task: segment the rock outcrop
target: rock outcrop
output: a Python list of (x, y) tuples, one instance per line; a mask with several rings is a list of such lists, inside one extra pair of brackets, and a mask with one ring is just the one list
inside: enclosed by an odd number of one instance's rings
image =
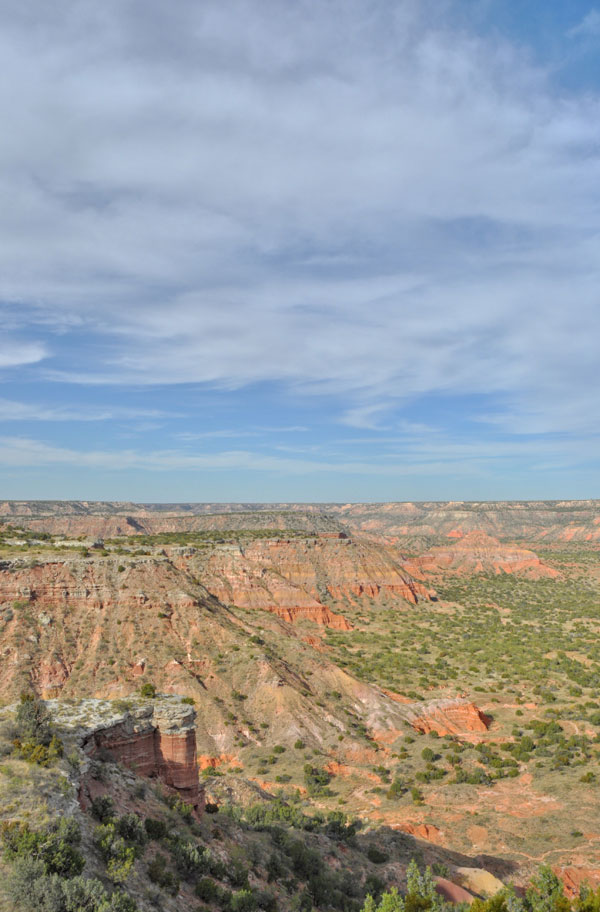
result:
[(490, 717), (484, 714), (474, 703), (464, 700), (439, 700), (428, 703), (415, 703), (405, 707), (410, 714), (408, 719), (415, 729), (423, 733), (428, 733), (434, 731), (440, 736), (449, 735), (459, 735), (467, 733), (483, 733), (487, 731), (491, 723)]
[[(84, 700), (80, 704), (70, 705), (48, 700), (48, 705), (60, 729), (76, 739), (85, 756), (90, 760), (97, 756), (108, 757), (130, 769), (139, 776), (157, 779), (174, 791), (200, 815), (204, 806), (204, 790), (199, 786), (194, 708), (177, 697), (165, 696), (123, 709), (117, 703), (95, 700)], [(86, 803), (86, 778), (84, 774), (80, 790), (80, 802)]]
[(444, 841), (442, 832), (438, 827), (432, 824), (422, 823), (409, 823), (401, 823), (398, 827), (401, 831), (420, 839), (428, 841), (438, 845), (442, 845)]
[(562, 882), (566, 893), (568, 897), (573, 898), (579, 896), (581, 888), (585, 886), (591, 887), (592, 890), (597, 890), (600, 886), (600, 868), (594, 867), (567, 865), (563, 867), (557, 865), (553, 867), (554, 872)]
[(443, 877), (436, 877), (435, 889), (438, 894), (442, 896), (445, 901), (456, 904), (463, 903), (471, 905), (475, 898), (474, 896), (462, 887)]
[(460, 866), (455, 869), (455, 876), (461, 886), (472, 893), (486, 898), (494, 896), (505, 888), (505, 884), (497, 877), (490, 872), (481, 868)]
[(453, 537), (452, 544), (434, 548), (408, 562), (408, 566), (412, 574), (421, 579), (428, 574), (444, 572), (457, 573), (505, 573), (516, 574), (535, 579), (544, 577), (551, 578), (559, 576), (558, 571), (548, 566), (532, 551), (503, 543), (479, 529), (459, 538)]

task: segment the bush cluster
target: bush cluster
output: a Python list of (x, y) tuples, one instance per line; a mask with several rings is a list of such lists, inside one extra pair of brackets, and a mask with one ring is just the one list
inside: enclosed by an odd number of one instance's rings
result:
[(77, 848), (81, 839), (79, 827), (73, 818), (61, 818), (56, 824), (39, 830), (33, 830), (25, 823), (4, 823), (0, 829), (0, 838), (4, 860), (12, 863), (12, 869), (6, 884), (7, 893), (16, 908), (36, 912), (136, 912), (136, 905), (127, 894), (119, 890), (109, 893), (97, 879), (82, 876), (85, 860)]
[(34, 693), (21, 693), (15, 721), (15, 736), (13, 741), (14, 753), (21, 758), (29, 762), (42, 766), (51, 766), (63, 753), (63, 744), (53, 730), (49, 713), (42, 701), (36, 698)]

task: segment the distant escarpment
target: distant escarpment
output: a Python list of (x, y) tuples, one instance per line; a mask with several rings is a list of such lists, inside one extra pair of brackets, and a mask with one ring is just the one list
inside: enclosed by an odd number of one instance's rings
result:
[(75, 503), (62, 504), (5, 502), (0, 504), (0, 520), (38, 532), (92, 539), (131, 536), (190, 533), (217, 530), (225, 534), (243, 529), (293, 531), (319, 533), (339, 533), (347, 529), (341, 521), (325, 512), (279, 509), (202, 511), (197, 504), (198, 511), (185, 509), (184, 505), (167, 507), (160, 510), (132, 504), (99, 504), (87, 505)]
[(268, 528), (326, 531), (340, 529), (360, 531), (391, 537), (454, 537), (480, 530), (502, 539), (556, 542), (565, 541), (600, 542), (600, 500), (576, 501), (444, 502), (336, 503), (301, 504), (295, 503), (262, 504), (240, 503), (217, 503), (147, 504), (70, 501), (0, 501), (0, 516), (6, 521), (40, 531), (73, 535), (104, 536), (147, 534), (211, 529)]
[(600, 500), (581, 501), (449, 502), (404, 502), (396, 503), (327, 505), (327, 512), (351, 529), (401, 539), (405, 537), (439, 537), (458, 538), (477, 530), (502, 539), (554, 542), (567, 541), (600, 542)]

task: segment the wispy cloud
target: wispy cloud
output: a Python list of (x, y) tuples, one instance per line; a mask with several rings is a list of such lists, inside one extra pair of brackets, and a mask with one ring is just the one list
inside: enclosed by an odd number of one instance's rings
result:
[[(233, 391), (269, 383), (294, 400), (335, 402), (338, 423), (377, 432), (397, 427), (400, 408), (428, 397), (489, 397), (489, 428), (509, 434), (584, 434), (597, 425), (600, 258), (600, 95), (559, 92), (519, 48), (456, 26), (458, 3), (429, 0), (374, 3), (370, 0), (282, 3), (277, 0), (182, 0), (173, 16), (156, 0), (74, 4), (56, 18), (41, 0), (6, 11), (0, 41), (0, 103), (7, 114), (0, 144), (0, 302), (16, 344), (0, 344), (0, 367), (39, 363), (38, 377), (57, 383), (105, 387), (109, 398), (125, 387), (150, 390), (179, 385)], [(179, 444), (230, 436), (228, 429), (188, 427)], [(572, 38), (597, 35), (600, 14), (594, 8), (569, 32)], [(83, 420), (80, 407), (47, 411), (45, 420)], [(94, 421), (120, 415), (97, 408)], [(0, 417), (11, 420), (11, 405), (0, 405)]]
[(600, 13), (597, 9), (592, 8), (577, 25), (571, 28), (567, 33), (569, 37), (576, 38), (600, 38)]
[(0, 421), (39, 421), (62, 422), (88, 422), (150, 418), (178, 417), (177, 413), (165, 412), (154, 409), (137, 409), (122, 407), (115, 405), (103, 407), (88, 405), (77, 407), (60, 407), (37, 404), (27, 403), (0, 398)]
[(381, 429), (381, 418), (387, 407), (385, 403), (377, 404), (359, 405), (348, 410), (340, 417), (340, 423), (354, 427), (374, 430)]
[(6, 337), (0, 341), (0, 368), (9, 368), (24, 365), (34, 364), (43, 360), (48, 354), (47, 348), (42, 344), (34, 342), (30, 343), (10, 340)]
[(556, 441), (550, 449), (542, 440), (531, 439), (518, 442), (495, 442), (446, 438), (442, 441), (398, 440), (398, 446), (382, 452), (378, 450), (368, 459), (361, 457), (350, 459), (339, 454), (318, 452), (318, 448), (293, 450), (289, 447), (285, 456), (243, 449), (233, 449), (216, 452), (193, 452), (176, 449), (151, 450), (127, 449), (105, 450), (101, 449), (87, 450), (57, 446), (32, 438), (0, 436), (0, 465), (30, 467), (72, 466), (80, 468), (112, 471), (183, 472), (192, 473), (215, 470), (241, 470), (252, 473), (279, 473), (283, 475), (307, 475), (330, 474), (399, 478), (437, 476), (441, 472), (455, 476), (483, 475), (489, 477), (517, 460), (531, 468), (559, 468), (588, 461), (597, 453), (598, 437)]
[[(40, 441), (25, 438), (5, 437), (0, 439), (0, 465), (31, 467), (56, 466), (68, 466), (125, 471), (136, 469), (155, 471), (184, 471), (193, 472), (206, 470), (239, 469), (252, 472), (276, 472), (287, 474), (344, 473), (363, 475), (386, 475), (395, 476), (436, 474), (443, 464), (438, 460), (429, 463), (405, 461), (393, 466), (375, 462), (306, 459), (267, 455), (245, 450), (232, 450), (209, 454), (185, 453), (179, 450), (168, 450), (148, 452), (130, 449), (113, 451), (99, 450), (84, 451), (70, 448), (53, 446)], [(460, 474), (465, 473), (464, 462), (462, 458), (451, 467)]]
[(174, 436), (179, 440), (187, 442), (209, 439), (240, 439), (246, 437), (257, 437), (266, 434), (274, 434), (303, 433), (308, 430), (305, 426), (293, 425), (295, 426), (281, 427), (257, 426), (252, 429), (233, 428), (223, 429), (218, 429), (194, 432), (188, 431), (178, 433)]

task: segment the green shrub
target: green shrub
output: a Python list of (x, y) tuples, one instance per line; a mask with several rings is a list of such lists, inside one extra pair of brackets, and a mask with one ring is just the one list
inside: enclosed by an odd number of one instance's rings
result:
[(386, 793), (386, 797), (391, 800), (392, 799), (397, 799), (401, 797), (406, 793), (407, 789), (400, 778), (396, 777), (392, 782), (387, 792)]
[(203, 848), (194, 844), (194, 843), (181, 840), (174, 840), (169, 846), (177, 871), (187, 880), (193, 879), (196, 875), (206, 873), (210, 868), (210, 854)]
[(114, 815), (114, 801), (109, 795), (96, 796), (92, 801), (90, 809), (92, 816), (101, 823), (107, 823)]
[(42, 830), (32, 830), (27, 823), (5, 822), (0, 827), (0, 836), (4, 857), (9, 861), (25, 858), (35, 858), (42, 863), (45, 874), (54, 874), (64, 877), (72, 877), (81, 873), (86, 861), (76, 848), (80, 841), (80, 830), (74, 818), (60, 818), (57, 823)]
[(31, 692), (21, 693), (20, 701), (15, 718), (15, 727), (14, 752), (21, 758), (29, 762), (44, 766), (49, 766), (62, 756), (63, 750), (62, 743), (53, 730), (50, 715), (44, 703)]
[(217, 898), (217, 902), (220, 908), (226, 912), (230, 912), (231, 908), (231, 902), (232, 892), (225, 888), (219, 890)]
[(144, 827), (149, 839), (154, 840), (159, 840), (163, 838), (167, 835), (167, 827), (163, 820), (150, 818), (146, 818), (144, 822)]
[(4, 884), (8, 897), (13, 903), (15, 908), (23, 909), (27, 912), (136, 912), (136, 903), (125, 893), (118, 890), (109, 895), (99, 880), (76, 875), (70, 879), (65, 879), (56, 874), (49, 875), (44, 872), (44, 865), (39, 859), (21, 858), (15, 864)]
[(195, 889), (195, 893), (198, 898), (206, 902), (215, 902), (219, 893), (219, 888), (215, 882), (209, 877), (202, 877), (196, 884)]
[(143, 684), (140, 688), (139, 692), (142, 697), (151, 699), (156, 697), (156, 688), (152, 683), (148, 682)]
[(183, 818), (186, 822), (190, 822), (192, 819), (194, 810), (193, 806), (183, 801), (179, 796), (172, 794), (166, 794), (164, 797), (166, 804)]
[(389, 861), (389, 855), (381, 850), (375, 845), (370, 845), (367, 850), (367, 856), (370, 861), (375, 864), (381, 864)]
[(331, 776), (326, 770), (315, 767), (308, 763), (304, 765), (304, 779), (309, 795), (313, 797), (320, 796), (330, 796), (332, 793), (328, 786), (331, 780)]
[(179, 892), (179, 881), (176, 875), (167, 868), (167, 860), (163, 855), (157, 854), (147, 867), (147, 871), (149, 879), (170, 894), (174, 896)]
[(230, 900), (230, 907), (233, 912), (253, 912), (257, 907), (257, 902), (256, 897), (250, 889), (243, 889), (232, 893)]
[(118, 835), (117, 827), (114, 821), (99, 825), (94, 832), (94, 842), (102, 858), (106, 864), (108, 877), (115, 883), (124, 883), (130, 875), (135, 859), (135, 850), (133, 846), (128, 846), (122, 836)]
[(147, 841), (147, 833), (144, 824), (139, 816), (134, 813), (129, 813), (117, 818), (116, 825), (118, 834), (127, 841), (134, 843), (140, 847), (145, 845)]

